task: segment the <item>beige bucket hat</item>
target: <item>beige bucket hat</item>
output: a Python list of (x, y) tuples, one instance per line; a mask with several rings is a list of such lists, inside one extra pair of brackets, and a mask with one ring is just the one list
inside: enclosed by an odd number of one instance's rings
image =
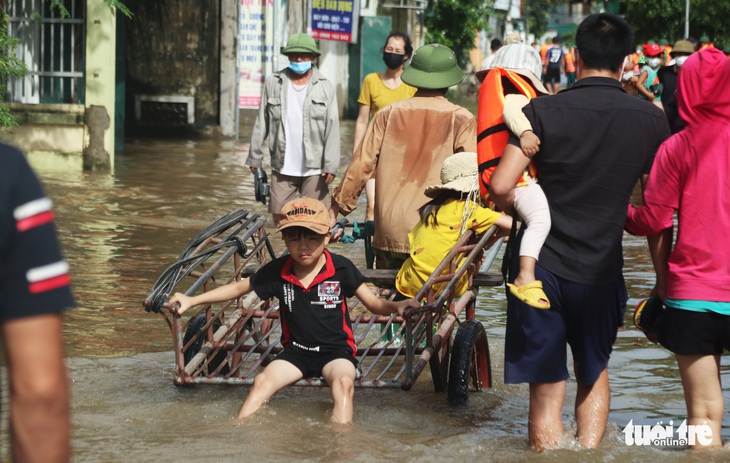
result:
[(460, 152), (454, 154), (446, 159), (443, 164), (440, 175), (441, 181), (441, 185), (433, 185), (426, 188), (424, 194), (429, 197), (436, 197), (440, 191), (449, 190), (465, 193), (467, 194), (479, 189), (477, 180), (478, 176), (477, 152)]

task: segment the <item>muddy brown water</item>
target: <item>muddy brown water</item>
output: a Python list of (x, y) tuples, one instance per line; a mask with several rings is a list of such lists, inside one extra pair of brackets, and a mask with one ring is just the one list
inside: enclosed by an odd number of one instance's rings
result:
[[(671, 447), (626, 445), (622, 431), (631, 419), (634, 424), (680, 423), (685, 415), (681, 384), (673, 358), (667, 351), (649, 343), (632, 325), (628, 310), (625, 327), (620, 333), (610, 365), (612, 400), (608, 432), (598, 450), (582, 451), (571, 437), (575, 384), (570, 381), (564, 411), (567, 434), (560, 449), (536, 456), (527, 448), (527, 385), (503, 385), (502, 376), (506, 297), (502, 289), (481, 289), (476, 316), (487, 328), (492, 358), (494, 388), (471, 395), (468, 408), (448, 408), (444, 393), (435, 393), (428, 375), (422, 375), (412, 391), (363, 389), (356, 390), (354, 423), (346, 428), (329, 423), (331, 405), (327, 389), (289, 388), (278, 393), (259, 413), (241, 425), (232, 421), (249, 387), (215, 386), (177, 387), (172, 384), (174, 369), (170, 332), (160, 316), (144, 312), (142, 301), (161, 272), (172, 263), (190, 238), (221, 215), (243, 207), (265, 215), (265, 207), (253, 201), (253, 178), (244, 163), (247, 151), (245, 131), (242, 141), (129, 139), (112, 176), (37, 169), (55, 208), (60, 237), (71, 268), (78, 307), (65, 317), (67, 363), (72, 383), (74, 462), (163, 461), (381, 462), (532, 461), (578, 462), (589, 461), (730, 461), (730, 450), (697, 454)], [(645, 240), (625, 236), (625, 271), (632, 307), (649, 292), (654, 280)], [(352, 137), (353, 122), (343, 122), (343, 167), (348, 162)], [(362, 264), (362, 245), (337, 245), (333, 249)], [(1, 461), (8, 459), (7, 424), (2, 423)], [(728, 384), (728, 361), (723, 359), (723, 383)], [(362, 219), (362, 206), (352, 214), (354, 219)], [(7, 393), (4, 387), (3, 409), (7, 411)], [(730, 435), (727, 421), (722, 431), (727, 439)]]

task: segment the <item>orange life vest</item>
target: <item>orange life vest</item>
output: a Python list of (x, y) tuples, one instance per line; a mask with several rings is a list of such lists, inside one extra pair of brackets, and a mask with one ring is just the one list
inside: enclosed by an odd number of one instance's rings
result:
[(572, 51), (568, 50), (565, 54), (565, 72), (569, 73), (572, 72), (576, 72), (576, 69), (574, 64)]
[[(518, 74), (503, 68), (495, 67), (487, 73), (480, 87), (478, 96), (477, 131), (477, 156), (479, 168), (479, 179), (480, 193), (485, 202), (489, 197), (488, 187), (494, 170), (498, 164), (508, 140), (510, 132), (503, 119), (503, 109), (505, 102), (505, 97), (502, 78), (506, 78), (516, 86), (520, 93), (531, 99), (536, 96), (535, 90), (527, 80)], [(532, 161), (528, 167), (528, 172), (523, 173), (516, 186), (527, 185), (528, 175), (535, 176), (536, 170)]]

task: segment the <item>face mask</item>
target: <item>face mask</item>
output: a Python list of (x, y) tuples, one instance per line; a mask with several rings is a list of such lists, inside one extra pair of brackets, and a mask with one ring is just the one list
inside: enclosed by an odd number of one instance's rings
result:
[(675, 59), (675, 64), (677, 67), (681, 67), (688, 57), (686, 56), (680, 56), (676, 58)]
[(395, 54), (393, 53), (383, 52), (383, 60), (387, 67), (392, 70), (398, 69), (399, 67), (403, 65), (405, 55)]
[(299, 74), (304, 74), (311, 69), (312, 65), (312, 61), (304, 61), (302, 62), (290, 62), (289, 67), (294, 73)]
[(622, 75), (622, 79), (625, 81), (629, 81), (632, 77), (633, 79), (634, 73), (632, 72), (627, 72)]
[(659, 66), (661, 60), (659, 59), (661, 58), (648, 58), (647, 60), (646, 58), (647, 63), (650, 67), (655, 68)]

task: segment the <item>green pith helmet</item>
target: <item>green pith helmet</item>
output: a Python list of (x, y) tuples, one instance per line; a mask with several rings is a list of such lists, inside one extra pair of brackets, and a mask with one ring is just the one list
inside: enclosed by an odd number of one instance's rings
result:
[(457, 62), (454, 52), (449, 48), (443, 45), (437, 44), (429, 44), (421, 47), (414, 52), (410, 66), (407, 67), (401, 76), (401, 80), (407, 84), (417, 88), (432, 89), (438, 89), (447, 88), (457, 84), (464, 79), (464, 74)]
[(690, 54), (694, 53), (695, 49), (691, 42), (684, 40), (678, 40), (674, 45), (672, 50), (671, 55), (674, 56), (678, 54)]
[(313, 38), (305, 33), (300, 33), (290, 36), (285, 47), (281, 51), (282, 54), (287, 55), (291, 53), (313, 53), (320, 57), (321, 53), (317, 47)]
[(709, 37), (705, 34), (703, 34), (699, 40), (702, 43), (709, 43), (710, 41)]

